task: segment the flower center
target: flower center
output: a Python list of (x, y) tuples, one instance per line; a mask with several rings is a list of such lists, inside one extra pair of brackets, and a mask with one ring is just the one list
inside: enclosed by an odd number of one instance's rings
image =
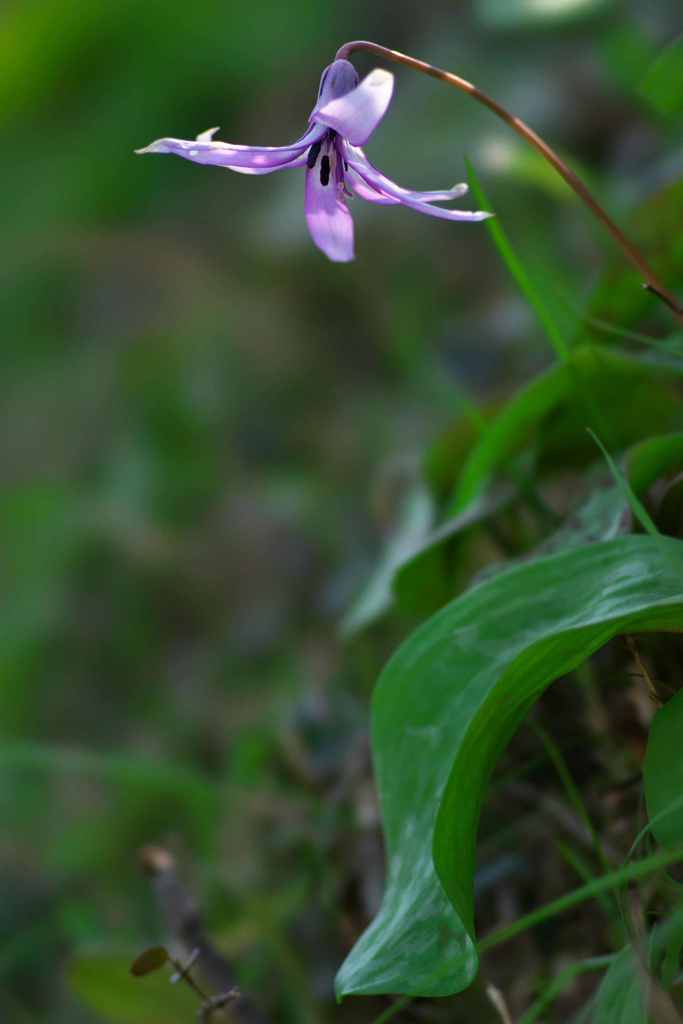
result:
[(320, 182), (323, 187), (328, 186), (333, 175), (339, 186), (343, 186), (343, 174), (341, 170), (342, 164), (346, 170), (345, 160), (343, 163), (337, 140), (337, 132), (330, 129), (322, 140), (311, 145), (307, 154), (306, 163), (309, 170), (314, 170), (322, 150), (322, 156), (320, 160)]
[(322, 144), (320, 141), (313, 144), (309, 149), (306, 162), (309, 169), (314, 169)]

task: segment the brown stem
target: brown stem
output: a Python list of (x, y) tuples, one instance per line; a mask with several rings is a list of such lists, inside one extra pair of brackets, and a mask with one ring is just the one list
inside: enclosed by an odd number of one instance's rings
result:
[(455, 87), (471, 96), (490, 109), (539, 152), (563, 178), (613, 236), (630, 262), (638, 269), (645, 279), (645, 287), (660, 298), (671, 310), (679, 322), (683, 323), (683, 309), (676, 299), (661, 283), (647, 262), (595, 199), (581, 179), (570, 169), (547, 143), (521, 119), (512, 115), (496, 101), (468, 81), (459, 76), (412, 57), (369, 41), (358, 40), (344, 44), (337, 52), (336, 59), (347, 59), (354, 51), (365, 50), (389, 60), (403, 64)]

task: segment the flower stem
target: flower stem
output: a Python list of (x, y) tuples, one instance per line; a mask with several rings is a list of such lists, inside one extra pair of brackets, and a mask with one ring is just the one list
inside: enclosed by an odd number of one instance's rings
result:
[(473, 84), (457, 75), (410, 56), (369, 41), (358, 40), (346, 43), (337, 52), (336, 59), (348, 59), (351, 53), (361, 50), (370, 52), (389, 60), (405, 65), (455, 87), (468, 94), (491, 110), (540, 153), (563, 178), (613, 236), (630, 262), (636, 267), (645, 279), (643, 287), (655, 294), (667, 305), (679, 322), (683, 323), (683, 308), (676, 299), (665, 287), (635, 246), (631, 243), (594, 197), (580, 178), (538, 134), (521, 119), (515, 116)]

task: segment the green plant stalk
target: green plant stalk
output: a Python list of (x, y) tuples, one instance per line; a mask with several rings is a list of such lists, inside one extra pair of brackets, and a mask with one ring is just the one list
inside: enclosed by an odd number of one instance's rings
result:
[(477, 945), (480, 954), (490, 950), (545, 921), (564, 912), (581, 903), (597, 897), (601, 894), (648, 876), (663, 868), (683, 859), (683, 847), (675, 850), (659, 852), (635, 863), (628, 865), (592, 881), (537, 909), (506, 926), (495, 931), (482, 939)]
[(348, 59), (352, 53), (360, 50), (372, 53), (391, 61), (400, 63), (454, 87), (464, 92), (488, 108), (542, 155), (547, 162), (555, 169), (609, 232), (621, 248), (628, 261), (637, 268), (644, 278), (644, 287), (658, 296), (669, 308), (679, 323), (683, 323), (683, 308), (676, 299), (659, 280), (656, 274), (635, 246), (626, 237), (621, 230), (592, 195), (581, 179), (537, 133), (521, 119), (513, 115), (500, 104), (466, 79), (413, 57), (370, 41), (354, 40), (345, 44), (337, 51), (336, 59)]
[[(573, 849), (561, 840), (554, 838), (553, 844), (568, 865), (578, 876), (586, 884), (591, 881), (596, 877), (585, 862), (582, 859)], [(621, 912), (619, 906), (613, 907), (609, 894), (602, 894), (597, 898), (603, 911), (609, 920)]]

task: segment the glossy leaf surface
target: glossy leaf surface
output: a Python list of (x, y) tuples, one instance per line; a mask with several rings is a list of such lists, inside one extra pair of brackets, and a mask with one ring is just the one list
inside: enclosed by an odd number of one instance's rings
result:
[(473, 982), (478, 964), (474, 926), (473, 888), (476, 834), (482, 801), (494, 764), (534, 701), (553, 680), (570, 672), (616, 634), (632, 631), (683, 629), (683, 543), (671, 539), (630, 536), (563, 553), (504, 573), (452, 601), (408, 638), (387, 665), (376, 688), (373, 704), (373, 746), (388, 854), (388, 882), (381, 911), (354, 948), (338, 974), (338, 994), (400, 992), (415, 995), (447, 995), (461, 990)]
[(659, 843), (665, 846), (674, 846), (683, 841), (683, 760), (681, 756), (681, 744), (683, 736), (683, 691), (678, 691), (655, 715), (651, 724), (647, 753), (644, 764), (644, 782), (647, 807), (652, 832)]

